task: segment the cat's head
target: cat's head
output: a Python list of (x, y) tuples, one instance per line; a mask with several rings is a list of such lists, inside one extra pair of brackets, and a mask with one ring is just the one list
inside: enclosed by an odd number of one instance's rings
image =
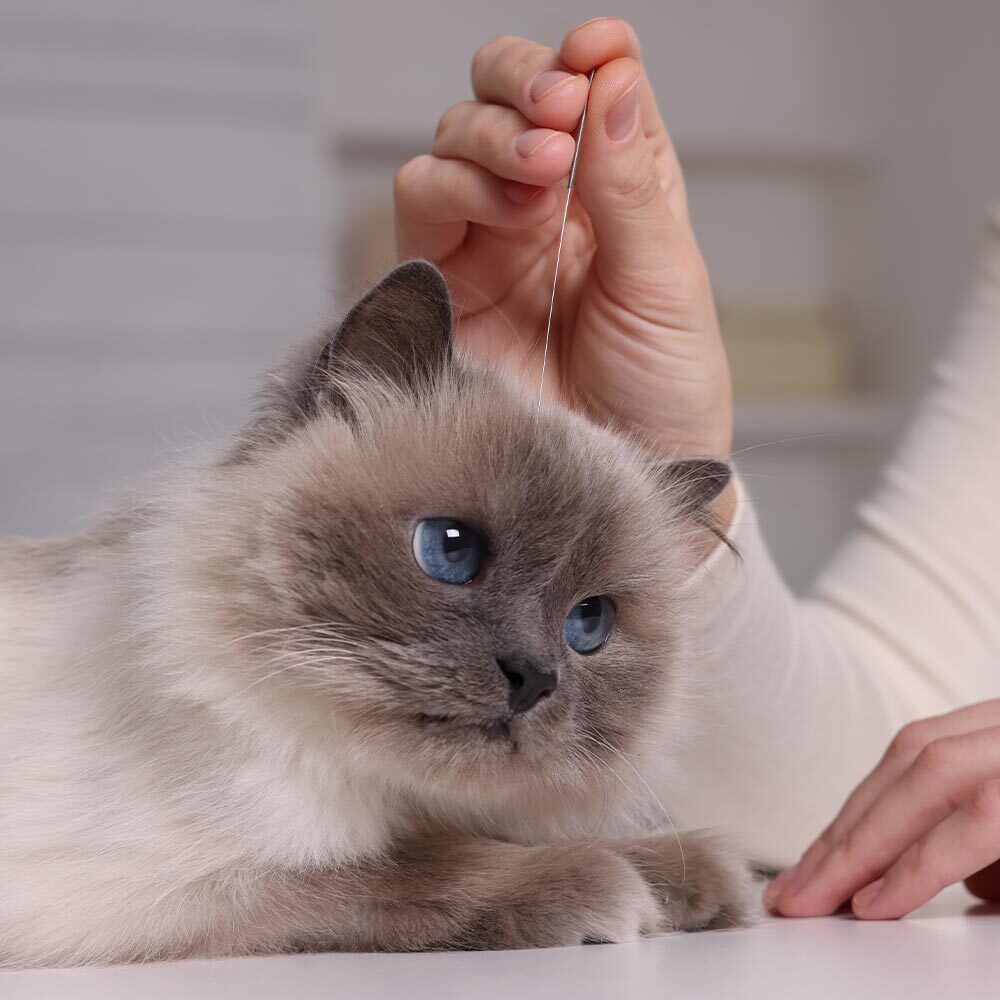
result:
[(451, 305), (443, 278), (430, 264), (413, 261), (395, 270), (352, 310), (336, 332), (304, 349), (273, 377), (260, 413), (223, 465), (217, 518), (198, 556), (203, 587), (226, 595), (217, 613), (218, 636), (240, 652), (240, 682), (304, 744), (329, 747), (410, 794), (480, 797), (532, 786), (585, 783), (598, 764), (629, 750), (672, 696), (681, 633), (677, 597), (712, 501), (729, 480), (728, 466), (715, 460), (669, 461), (650, 457), (634, 443), (534, 397), (498, 372), (458, 360), (453, 353)]

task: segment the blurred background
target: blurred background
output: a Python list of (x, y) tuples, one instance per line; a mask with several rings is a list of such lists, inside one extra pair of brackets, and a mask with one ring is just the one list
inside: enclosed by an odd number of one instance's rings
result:
[(1000, 3), (991, 0), (633, 0), (603, 7), (571, 0), (401, 4), (296, 0), (0, 0), (0, 534), (49, 535), (77, 530), (137, 478), (192, 445), (218, 439), (244, 419), (255, 376), (292, 340), (344, 305), (392, 263), (390, 181), (399, 163), (428, 148), (438, 115), (468, 94), (468, 65), (475, 48), (499, 33), (517, 33), (556, 44), (573, 24), (600, 13), (620, 14), (640, 30), (648, 67), (687, 174), (695, 224), (712, 273), (735, 373), (738, 400), (736, 449), (772, 546), (792, 585), (803, 587), (832, 551), (919, 397), (973, 270), (988, 205), (1000, 196)]

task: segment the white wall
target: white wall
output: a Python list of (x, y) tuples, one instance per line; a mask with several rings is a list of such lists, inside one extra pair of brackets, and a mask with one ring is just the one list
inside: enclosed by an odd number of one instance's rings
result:
[(316, 32), (310, 4), (230, 0), (173, 0), (168, 4), (122, 0), (0, 0), (0, 533), (55, 533), (81, 523), (123, 485), (171, 456), (172, 447), (239, 421), (254, 377), (296, 335), (310, 328), (327, 306), (328, 271), (324, 219), (328, 208), (314, 127), (309, 59)]
[(824, 86), (836, 103), (836, 117), (856, 122), (872, 162), (866, 183), (839, 203), (836, 215), (839, 281), (850, 287), (861, 310), (873, 378), (886, 382), (909, 400), (924, 384), (930, 364), (948, 335), (953, 313), (968, 283), (983, 236), (986, 206), (1000, 197), (1000, 4), (993, 0), (951, 0), (946, 4), (922, 0), (840, 0), (825, 5), (822, 20)]

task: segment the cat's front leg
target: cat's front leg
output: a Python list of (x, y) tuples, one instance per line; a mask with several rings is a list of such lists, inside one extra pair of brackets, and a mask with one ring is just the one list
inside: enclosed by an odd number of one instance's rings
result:
[(627, 941), (658, 932), (742, 925), (752, 921), (759, 909), (758, 893), (746, 865), (718, 839), (700, 832), (605, 843), (528, 846), (443, 834), (410, 841), (380, 855), (330, 869), (260, 873), (247, 885), (245, 869), (239, 894), (240, 906), (224, 906), (225, 917), (197, 952), (213, 955), (281, 952), (299, 950), (404, 951), (454, 949), (513, 949)]
[(380, 857), (326, 871), (268, 874), (258, 881), (253, 917), (225, 944), (226, 931), (215, 938), (216, 952), (237, 953), (300, 950), (404, 951), (442, 949), (512, 949), (633, 940), (659, 929), (662, 914), (651, 885), (619, 850), (603, 845), (556, 845), (527, 847), (509, 843), (447, 836), (416, 840)]
[(742, 926), (755, 922), (762, 915), (761, 888), (755, 881), (747, 863), (721, 838), (711, 833), (695, 831), (676, 834), (663, 834), (632, 842), (619, 842), (616, 846), (638, 869), (655, 893), (660, 909), (660, 931), (687, 931)]

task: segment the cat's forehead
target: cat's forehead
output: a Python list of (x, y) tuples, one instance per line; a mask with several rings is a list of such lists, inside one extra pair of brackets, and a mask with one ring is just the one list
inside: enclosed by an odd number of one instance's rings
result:
[(530, 400), (487, 372), (473, 371), (443, 384), (424, 404), (408, 411), (405, 405), (391, 414), (382, 413), (378, 433), (371, 438), (370, 460), (384, 468), (391, 464), (403, 475), (393, 476), (402, 492), (419, 485), (430, 498), (450, 497), (498, 516), (506, 511), (542, 518), (584, 517), (597, 509), (607, 516), (614, 507), (629, 506), (640, 483), (648, 478), (630, 446), (560, 409), (546, 407), (539, 410)]
[(385, 397), (373, 398), (351, 436), (332, 421), (321, 421), (308, 431), (292, 475), (312, 497), (319, 493), (328, 518), (348, 509), (355, 521), (388, 524), (442, 516), (458, 518), (480, 529), (496, 548), (543, 560), (561, 558), (571, 550), (592, 561), (612, 559), (617, 563), (643, 561), (652, 546), (662, 544), (665, 506), (657, 501), (658, 486), (649, 473), (646, 460), (626, 442), (554, 407), (537, 408), (530, 399), (487, 372), (470, 371), (462, 379), (450, 379), (420, 401)]

